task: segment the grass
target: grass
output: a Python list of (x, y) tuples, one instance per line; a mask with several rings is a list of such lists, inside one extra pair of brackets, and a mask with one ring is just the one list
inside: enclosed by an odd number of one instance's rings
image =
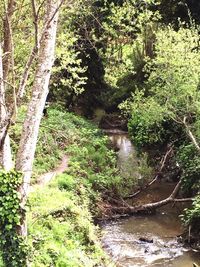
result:
[[(69, 161), (67, 170), (53, 179), (49, 185), (43, 188), (39, 188), (30, 194), (28, 201), (28, 241), (30, 248), (29, 260), (32, 267), (48, 267), (52, 266), (67, 267), (106, 267), (115, 266), (108, 259), (101, 247), (100, 241), (101, 232), (94, 223), (94, 219), (102, 215), (98, 204), (107, 199), (109, 196), (120, 197), (132, 192), (135, 181), (132, 177), (126, 178), (122, 177), (117, 167), (117, 159), (116, 154), (113, 150), (109, 148), (109, 139), (98, 129), (91, 123), (82, 118), (70, 113), (64, 112), (59, 106), (49, 108), (47, 116), (42, 118), (34, 162), (32, 184), (42, 174), (55, 168), (59, 163), (64, 154), (69, 157)], [(14, 125), (11, 130), (12, 146), (13, 150), (17, 150), (22, 124), (24, 117), (24, 109), (23, 106), (19, 113), (18, 124)]]
[(66, 113), (58, 109), (51, 108), (48, 112), (48, 116), (42, 120), (34, 165), (34, 178), (41, 174), (55, 167), (63, 154), (69, 155), (70, 159), (68, 168), (64, 173), (59, 175), (47, 186), (31, 193), (29, 200), (28, 222), (30, 253), (31, 266), (38, 267), (56, 266), (71, 267), (114, 266), (109, 261), (102, 249), (99, 241), (100, 235), (100, 230), (94, 224), (93, 220), (95, 216), (99, 215), (99, 211), (97, 207), (97, 203), (101, 198), (103, 192), (110, 190), (117, 190), (118, 185), (122, 182), (116, 164), (116, 156), (114, 152), (108, 148), (108, 138), (103, 135), (94, 125), (70, 113)]

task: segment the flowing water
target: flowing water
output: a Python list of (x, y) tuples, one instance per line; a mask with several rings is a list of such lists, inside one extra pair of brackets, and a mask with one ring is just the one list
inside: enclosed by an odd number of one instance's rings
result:
[[(107, 223), (103, 227), (104, 232), (103, 243), (105, 249), (109, 254), (114, 262), (120, 267), (151, 267), (193, 267), (194, 262), (200, 265), (200, 254), (184, 247), (178, 240), (177, 236), (181, 234), (182, 230), (179, 215), (181, 211), (184, 207), (179, 205), (174, 207), (169, 205), (158, 210), (155, 215), (143, 216), (136, 216)], [(133, 165), (138, 163), (135, 149), (128, 138), (127, 134), (116, 131), (115, 133), (111, 132), (109, 136), (114, 145), (119, 149), (118, 154), (118, 163), (122, 172), (132, 169), (127, 167), (127, 163)], [(151, 188), (142, 193), (137, 199), (137, 202), (141, 203), (154, 202), (166, 198), (172, 191), (175, 185), (171, 183), (158, 182), (151, 186)], [(139, 240), (142, 238), (147, 240), (148, 242)], [(139, 173), (134, 174), (139, 177)]]

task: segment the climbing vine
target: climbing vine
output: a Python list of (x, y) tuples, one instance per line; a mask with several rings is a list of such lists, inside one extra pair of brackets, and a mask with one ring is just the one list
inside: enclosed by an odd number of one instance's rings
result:
[(0, 248), (3, 262), (5, 267), (21, 267), (26, 265), (27, 253), (27, 246), (25, 241), (23, 237), (18, 234), (18, 230), (21, 222), (26, 212), (20, 207), (20, 194), (18, 191), (20, 185), (22, 181), (22, 174), (13, 170), (9, 172), (1, 171), (0, 174)]

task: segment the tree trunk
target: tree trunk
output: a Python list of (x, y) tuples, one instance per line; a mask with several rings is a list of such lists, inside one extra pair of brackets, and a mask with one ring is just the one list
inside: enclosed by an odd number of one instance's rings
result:
[(7, 119), (7, 113), (5, 99), (5, 91), (3, 79), (3, 69), (2, 58), (2, 54), (1, 45), (0, 48), (0, 120), (1, 124), (0, 133), (0, 167), (1, 167), (7, 171), (9, 171), (13, 167), (11, 150), (10, 143), (9, 135), (8, 134), (6, 130), (5, 132), (5, 128), (7, 124), (5, 122)]
[[(49, 22), (48, 27), (46, 27), (39, 51), (38, 59), (38, 63), (36, 69), (35, 77), (32, 90), (32, 97), (28, 107), (26, 118), (24, 122), (23, 128), (16, 160), (16, 169), (23, 172), (23, 183), (20, 190), (22, 198), (22, 206), (24, 206), (26, 202), (29, 190), (32, 167), (34, 158), (40, 123), (42, 116), (45, 103), (48, 92), (48, 88), (49, 84), (50, 74), (54, 60), (54, 54), (56, 35), (58, 15), (58, 10), (55, 14), (58, 6), (58, 1), (54, 0), (47, 0), (47, 6), (45, 22)], [(24, 222), (20, 230), (20, 235), (27, 235), (26, 227)]]
[(5, 16), (3, 22), (4, 34), (3, 38), (4, 40), (3, 51), (4, 55), (3, 62), (3, 74), (4, 80), (7, 80), (8, 75), (11, 63), (12, 55), (13, 44), (12, 43), (12, 31), (10, 23), (12, 15), (13, 15), (15, 3), (15, 0), (9, 0), (8, 5), (7, 7), (5, 3)]

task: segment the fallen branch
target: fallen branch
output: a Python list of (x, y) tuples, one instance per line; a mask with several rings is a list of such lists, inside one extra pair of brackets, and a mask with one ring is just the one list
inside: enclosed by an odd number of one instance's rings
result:
[[(139, 213), (151, 213), (155, 211), (156, 209), (166, 205), (170, 203), (179, 202), (191, 202), (194, 200), (191, 198), (176, 198), (177, 195), (181, 185), (181, 181), (179, 181), (175, 187), (173, 191), (169, 197), (163, 200), (157, 202), (145, 204), (143, 205), (133, 206), (129, 206), (128, 204), (125, 206), (117, 206), (111, 207), (111, 211), (118, 214), (117, 216), (119, 217), (127, 215), (127, 216)], [(116, 217), (116, 214), (113, 216)]]

